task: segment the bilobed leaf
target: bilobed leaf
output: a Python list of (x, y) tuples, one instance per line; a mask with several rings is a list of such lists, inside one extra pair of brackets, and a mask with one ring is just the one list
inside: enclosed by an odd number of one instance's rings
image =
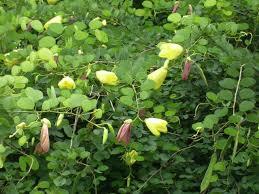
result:
[(178, 13), (173, 13), (169, 15), (167, 19), (169, 21), (175, 23), (177, 23), (181, 21), (181, 15)]
[(96, 108), (97, 102), (97, 100), (95, 99), (89, 100), (91, 99), (86, 99), (82, 101), (81, 105), (83, 109), (84, 112), (87, 112)]
[(25, 92), (27, 96), (27, 97), (31, 98), (32, 101), (36, 102), (42, 99), (43, 97), (43, 93), (39, 90), (34, 89), (30, 87), (27, 87), (25, 90)]
[(211, 178), (212, 176), (214, 165), (215, 165), (217, 161), (217, 157), (215, 152), (211, 157), (211, 159), (208, 167), (205, 174), (200, 186), (200, 192), (202, 192), (207, 189), (210, 183)]
[(132, 96), (121, 96), (120, 98), (120, 102), (126, 105), (130, 106), (134, 103), (133, 102)]
[(56, 42), (55, 38), (54, 38), (50, 36), (47, 36), (43, 37), (43, 38), (39, 40), (39, 47), (44, 48), (45, 47), (46, 48), (50, 48), (56, 44)]
[(69, 97), (71, 98), (66, 99), (63, 103), (65, 107), (73, 108), (78, 107), (82, 105), (82, 103), (85, 104), (85, 102), (87, 99), (88, 98), (84, 95), (80, 94), (73, 94)]
[(215, 0), (206, 0), (204, 3), (204, 7), (212, 7), (216, 5), (217, 1)]
[(237, 81), (231, 78), (226, 78), (222, 80), (220, 82), (219, 80), (219, 85), (224, 88), (229, 89), (234, 89), (236, 87)]
[(143, 1), (142, 3), (143, 7), (149, 8), (153, 8), (153, 3), (150, 1)]

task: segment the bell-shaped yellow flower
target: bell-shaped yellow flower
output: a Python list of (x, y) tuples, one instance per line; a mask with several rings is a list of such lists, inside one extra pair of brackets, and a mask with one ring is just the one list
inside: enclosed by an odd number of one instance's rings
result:
[(150, 80), (154, 81), (155, 85), (154, 84), (154, 89), (159, 89), (163, 83), (167, 75), (168, 69), (167, 71), (167, 67), (164, 66), (152, 72), (147, 76), (149, 80)]
[(54, 17), (44, 24), (44, 28), (47, 29), (48, 28), (50, 24), (58, 23), (62, 23), (62, 16), (58, 15), (60, 16), (56, 16)]
[(163, 133), (167, 133), (167, 123), (168, 125), (167, 121), (163, 120), (164, 119), (152, 118), (149, 118), (145, 119), (145, 121), (146, 125), (153, 135), (154, 134), (156, 136), (160, 136), (161, 131)]
[(183, 47), (177, 44), (171, 43), (161, 43), (159, 46), (160, 50), (159, 57), (169, 59), (167, 60), (172, 60), (177, 58), (183, 51)]
[(96, 71), (96, 76), (99, 81), (103, 84), (112, 85), (117, 85), (118, 83), (118, 78), (114, 72), (113, 72), (102, 70), (98, 71)]
[(75, 89), (76, 86), (74, 80), (68, 76), (64, 77), (58, 84), (58, 85), (60, 89)]

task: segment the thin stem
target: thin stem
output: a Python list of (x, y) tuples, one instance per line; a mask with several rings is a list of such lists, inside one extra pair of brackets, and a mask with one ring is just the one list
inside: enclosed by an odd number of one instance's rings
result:
[(235, 115), (235, 109), (237, 97), (238, 92), (240, 83), (241, 80), (243, 67), (245, 64), (244, 64), (240, 66), (239, 79), (238, 80), (236, 89), (234, 97), (233, 108), (232, 106), (233, 110), (233, 115)]
[(76, 114), (73, 126), (73, 131), (70, 143), (70, 150), (72, 148), (73, 144), (73, 140), (77, 126), (78, 121), (79, 117), (79, 114), (81, 110), (80, 108), (77, 108)]

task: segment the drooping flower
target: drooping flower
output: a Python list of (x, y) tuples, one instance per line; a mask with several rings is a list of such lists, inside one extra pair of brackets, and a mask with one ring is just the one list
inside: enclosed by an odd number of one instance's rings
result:
[(114, 72), (113, 72), (102, 70), (98, 71), (96, 71), (96, 76), (99, 81), (103, 84), (112, 85), (117, 85), (118, 83), (118, 78)]
[(159, 46), (160, 50), (159, 57), (169, 59), (167, 60), (172, 60), (177, 58), (183, 51), (183, 47), (177, 44), (171, 43), (160, 43)]
[(40, 142), (36, 145), (35, 150), (36, 153), (41, 154), (47, 153), (49, 150), (50, 145), (49, 138), (49, 134), (48, 130), (51, 126), (51, 124), (49, 120), (45, 118), (40, 121), (42, 121), (42, 125), (40, 137)]
[(48, 29), (49, 25), (51, 24), (58, 23), (62, 23), (62, 16), (58, 15), (60, 16), (56, 16), (51, 19), (44, 24), (44, 28), (47, 29)]
[(159, 89), (163, 83), (167, 75), (168, 71), (166, 67), (164, 66), (152, 72), (147, 76), (149, 80), (150, 80), (154, 81), (155, 85), (154, 84), (154, 89)]
[(189, 59), (188, 58), (185, 62), (184, 69), (182, 75), (182, 80), (187, 80), (190, 72), (191, 71), (192, 61)]
[(160, 136), (161, 131), (163, 133), (167, 133), (167, 123), (168, 125), (167, 121), (163, 120), (164, 119), (154, 118), (147, 118), (146, 120), (145, 118), (145, 123), (148, 128), (151, 132), (153, 134), (156, 136)]
[(127, 121), (126, 119), (122, 125), (119, 130), (116, 138), (118, 142), (122, 142), (126, 145), (128, 145), (130, 141), (131, 130), (132, 124), (131, 125), (132, 121), (131, 119), (127, 119)]
[(58, 85), (60, 89), (75, 89), (76, 86), (74, 80), (68, 76), (64, 77), (58, 84)]

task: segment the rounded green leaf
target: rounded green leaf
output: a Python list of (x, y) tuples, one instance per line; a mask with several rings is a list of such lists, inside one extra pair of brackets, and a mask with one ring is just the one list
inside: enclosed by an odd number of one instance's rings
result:
[(173, 13), (169, 15), (167, 19), (169, 21), (175, 23), (177, 23), (181, 21), (181, 15), (178, 13)]
[(217, 1), (215, 0), (206, 0), (204, 3), (204, 7), (212, 7), (216, 5)]
[(50, 48), (56, 44), (56, 42), (55, 38), (54, 38), (50, 36), (45, 36), (47, 37), (43, 37), (43, 38), (39, 40), (39, 47), (44, 48), (42, 47)]
[(104, 31), (100, 30), (96, 29), (98, 30), (95, 30), (95, 35), (98, 41), (99, 40), (100, 42), (107, 43), (108, 41), (108, 37), (106, 33)]
[(32, 28), (38, 32), (43, 32), (44, 28), (42, 24), (39, 20), (33, 20), (30, 24)]
[(27, 97), (24, 97), (20, 98), (17, 102), (17, 106), (22, 109), (26, 109), (31, 110), (33, 109), (35, 105), (33, 100), (31, 98)]
[(239, 110), (243, 112), (245, 112), (251, 110), (255, 107), (255, 103), (250, 101), (244, 101), (240, 103), (239, 106)]
[(34, 70), (34, 64), (29, 61), (25, 61), (21, 63), (21, 68), (23, 72), (30, 72)]

